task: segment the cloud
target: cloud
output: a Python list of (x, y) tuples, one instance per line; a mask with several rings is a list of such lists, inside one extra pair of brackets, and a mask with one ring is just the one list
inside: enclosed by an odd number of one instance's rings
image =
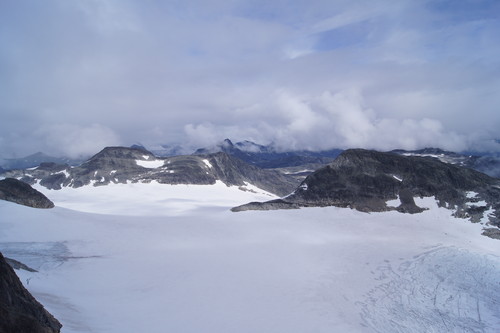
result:
[[(294, 96), (283, 90), (275, 93), (275, 99), (270, 102), (270, 106), (260, 105), (261, 115), (259, 123), (251, 123), (237, 127), (233, 126), (220, 126), (210, 123), (205, 123), (201, 125), (190, 125), (186, 127), (186, 133), (192, 143), (203, 144), (209, 142), (213, 144), (222, 140), (227, 137), (243, 140), (250, 136), (257, 137), (257, 142), (272, 143), (280, 149), (309, 149), (318, 150), (336, 148), (360, 147), (387, 150), (399, 148), (408, 149), (436, 146), (457, 151), (463, 150), (468, 147), (466, 137), (445, 129), (440, 121), (431, 118), (415, 119), (401, 119), (381, 117), (377, 114), (376, 110), (366, 107), (362, 94), (356, 90), (342, 91), (334, 93), (328, 91), (316, 96), (302, 97)], [(266, 119), (262, 116), (267, 109), (275, 109), (280, 120), (273, 117)]]
[(94, 124), (84, 127), (72, 124), (55, 124), (39, 128), (34, 135), (38, 137), (45, 147), (49, 147), (54, 154), (66, 156), (73, 158), (86, 157), (91, 156), (107, 146), (116, 146), (121, 144), (119, 137), (110, 129), (100, 124)]
[[(102, 127), (98, 142), (147, 143), (193, 142), (198, 144), (226, 137), (265, 142), (277, 141), (284, 147), (327, 147), (337, 145), (353, 145), (384, 149), (399, 144), (409, 147), (425, 145), (455, 147), (487, 147), (482, 144), (498, 137), (500, 114), (496, 108), (500, 103), (500, 45), (496, 42), (500, 23), (495, 15), (500, 9), (499, 1), (465, 1), (458, 3), (410, 0), (395, 1), (272, 1), (214, 0), (181, 2), (124, 0), (88, 1), (0, 1), (0, 116), (0, 157), (31, 153), (42, 149), (63, 152), (59, 146), (71, 133), (56, 128), (51, 136), (45, 130), (56, 124), (71, 124), (77, 133), (95, 123)], [(88, 149), (74, 145), (80, 152)]]

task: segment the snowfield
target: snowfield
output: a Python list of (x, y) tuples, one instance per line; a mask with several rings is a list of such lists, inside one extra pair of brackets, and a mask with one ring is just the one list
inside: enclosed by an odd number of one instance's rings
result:
[(0, 200), (0, 250), (7, 256), (21, 261), (40, 272), (16, 271), (24, 284), (44, 306), (63, 323), (63, 332), (291, 332), (497, 332), (500, 325), (500, 241), (481, 236), (481, 225), (450, 217), (450, 211), (438, 207), (432, 197), (416, 201), (430, 209), (420, 214), (410, 215), (393, 212), (368, 214), (341, 208), (308, 208), (299, 210), (230, 212), (228, 208), (251, 201), (273, 199), (272, 195), (247, 185), (246, 192), (220, 183), (212, 186), (168, 185), (153, 183), (101, 186), (43, 192), (56, 203), (56, 209), (38, 210)]

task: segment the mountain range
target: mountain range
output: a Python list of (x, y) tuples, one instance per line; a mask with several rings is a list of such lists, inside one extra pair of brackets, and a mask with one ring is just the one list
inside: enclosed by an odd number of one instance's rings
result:
[[(16, 178), (29, 184), (37, 184), (56, 191), (64, 187), (103, 186), (110, 184), (141, 183), (157, 182), (161, 184), (187, 184), (210, 185), (220, 181), (228, 186), (236, 186), (245, 191), (249, 184), (283, 198), (262, 203), (251, 203), (233, 208), (233, 212), (251, 209), (261, 210), (318, 206), (329, 206), (348, 207), (367, 212), (395, 210), (405, 213), (417, 213), (423, 211), (412, 198), (434, 196), (442, 206), (452, 210), (455, 216), (468, 218), (473, 222), (481, 221), (491, 227), (484, 232), (490, 236), (499, 237), (498, 230), (500, 226), (500, 180), (472, 169), (482, 159), (431, 148), (415, 151), (396, 150), (387, 153), (358, 149), (346, 150), (330, 163), (325, 162), (333, 157), (322, 157), (318, 170), (307, 170), (299, 177), (286, 172), (287, 168), (265, 169), (256, 166), (273, 157), (276, 165), (286, 157), (307, 163), (311, 162), (312, 155), (301, 156), (283, 153), (278, 154), (270, 151), (268, 147), (256, 145), (250, 142), (233, 144), (229, 139), (213, 149), (198, 149), (195, 154), (167, 157), (157, 157), (143, 147), (107, 147), (77, 167), (50, 162), (41, 164), (35, 168), (4, 171), (1, 176), (11, 178)], [(330, 151), (324, 154), (332, 156), (338, 152)]]
[[(203, 155), (223, 152), (255, 166), (266, 169), (273, 169), (292, 176), (301, 181), (312, 172), (332, 162), (343, 150), (339, 149), (332, 149), (320, 151), (304, 150), (282, 150), (272, 144), (262, 145), (246, 140), (234, 143), (228, 138), (219, 143), (211, 146), (200, 148), (190, 148), (181, 144), (152, 146), (147, 148), (140, 143), (134, 144), (130, 148), (145, 150), (160, 158), (190, 155)], [(437, 158), (444, 162), (467, 167), (487, 174), (493, 177), (500, 178), (500, 155), (493, 153), (468, 152), (458, 153), (444, 150), (437, 148), (425, 148), (417, 150), (405, 150), (399, 149), (391, 151), (401, 155), (412, 156), (427, 156)], [(42, 163), (49, 162), (59, 164), (67, 164), (71, 166), (77, 166), (86, 161), (85, 158), (75, 159), (64, 157), (55, 157), (40, 152), (21, 158), (13, 158), (0, 160), (0, 172), (15, 169), (24, 169), (36, 167)]]
[(298, 181), (292, 177), (274, 170), (265, 170), (246, 163), (237, 158), (222, 152), (202, 155), (189, 155), (159, 158), (144, 149), (120, 147), (107, 147), (80, 165), (73, 167), (66, 164), (44, 163), (33, 169), (14, 170), (6, 171), (1, 175), (5, 177), (17, 178), (29, 184), (37, 183), (49, 189), (60, 189), (64, 187), (71, 187), (76, 188), (87, 185), (101, 186), (105, 185), (132, 182), (148, 183), (154, 181), (163, 184), (189, 184), (210, 185), (219, 180), (229, 186), (240, 186), (243, 190), (246, 185), (251, 184), (271, 193), (281, 196), (288, 194), (298, 185)]
[(38, 166), (42, 163), (46, 162), (50, 162), (59, 164), (78, 165), (86, 159), (77, 159), (66, 157), (57, 157), (51, 156), (41, 152), (39, 152), (20, 158), (9, 158), (0, 160), (0, 172), (3, 169), (7, 170), (12, 169), (24, 169)]
[[(0, 171), (0, 176), (7, 178), (0, 180), (0, 199), (40, 208), (50, 208), (55, 204), (27, 184), (34, 184), (55, 191), (65, 188), (80, 188), (91, 189), (95, 187), (113, 189), (112, 184), (172, 184), (215, 185), (220, 183), (246, 191), (252, 191), (257, 187), (282, 198), (264, 202), (252, 202), (232, 208), (233, 212), (253, 210), (271, 210), (334, 206), (368, 213), (381, 212), (397, 212), (411, 214), (424, 213), (428, 208), (420, 203), (427, 199), (437, 202), (438, 206), (449, 210), (454, 217), (466, 219), (481, 226), (484, 236), (500, 240), (500, 180), (472, 169), (481, 165), (474, 157), (429, 148), (423, 150), (382, 152), (360, 149), (349, 149), (342, 152), (335, 158), (324, 156), (314, 162), (311, 155), (281, 155), (249, 142), (234, 144), (227, 139), (222, 147), (198, 150), (192, 155), (159, 157), (140, 146), (130, 147), (108, 147), (77, 166), (44, 161), (34, 168)], [(0, 314), (3, 320), (0, 324), (0, 332), (58, 332), (61, 326), (23, 287), (8, 264), (27, 269), (31, 269), (22, 262), (11, 259), (5, 260), (0, 253)], [(312, 244), (315, 251), (326, 244), (340, 244), (339, 240), (326, 242), (321, 232), (311, 237), (299, 237), (301, 244)], [(161, 237), (161, 245), (189, 252), (196, 242), (189, 243), (172, 238), (168, 243)], [(289, 174), (290, 166), (303, 168), (317, 164), (318, 169), (304, 171), (300, 177)], [(190, 217), (183, 223), (169, 219), (158, 224), (178, 227), (191, 224)], [(289, 167), (263, 168), (257, 166), (267, 159), (275, 164)], [(333, 218), (315, 225), (331, 225), (342, 222)], [(29, 243), (3, 243), (7, 249), (28, 244)], [(255, 224), (254, 218), (261, 215), (251, 215), (243, 226)], [(54, 208), (55, 214), (75, 214), (70, 210), (60, 211)], [(279, 227), (287, 230), (289, 215)], [(299, 212), (304, 220), (309, 223), (307, 212)], [(406, 219), (397, 217), (392, 213), (392, 219), (398, 222)], [(254, 244), (251, 236), (244, 244)], [(83, 191), (95, 197), (96, 191)], [(277, 215), (267, 214), (270, 222)], [(74, 256), (71, 260), (90, 257)], [(340, 212), (328, 209), (328, 214)], [(244, 214), (232, 214), (237, 217), (248, 215)], [(216, 215), (221, 217), (228, 218), (228, 215)], [(65, 260), (71, 257), (60, 255)], [(225, 214), (231, 214), (225, 207)], [(386, 218), (384, 214), (378, 222)], [(324, 154), (337, 154), (333, 151)], [(107, 223), (94, 223), (99, 226)], [(229, 238), (222, 234), (225, 241)], [(91, 233), (92, 237), (100, 233)], [(103, 205), (109, 204), (105, 199)], [(61, 229), (53, 228), (51, 232)]]

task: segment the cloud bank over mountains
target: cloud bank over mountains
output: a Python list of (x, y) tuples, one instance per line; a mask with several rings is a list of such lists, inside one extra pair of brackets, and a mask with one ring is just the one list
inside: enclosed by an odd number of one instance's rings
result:
[[(469, 147), (466, 136), (445, 130), (441, 122), (432, 118), (413, 119), (383, 118), (379, 117), (377, 112), (365, 106), (362, 96), (357, 91), (343, 91), (336, 93), (326, 92), (308, 99), (302, 99), (283, 91), (276, 93), (274, 102), (267, 106), (257, 105), (240, 112), (238, 116), (245, 125), (233, 126), (219, 126), (209, 123), (185, 126), (185, 130), (191, 142), (196, 145), (219, 142), (221, 137), (236, 137), (258, 139), (275, 143), (277, 147), (283, 149), (300, 149), (325, 150), (334, 147), (339, 148), (360, 147), (387, 150), (396, 148), (413, 149), (438, 145), (449, 150), (462, 151)], [(274, 109), (274, 114), (268, 111)]]
[(493, 139), (498, 139), (500, 94), (500, 45), (496, 42), (500, 25), (500, 3), (494, 0), (470, 1), (341, 1), (191, 1), (187, 3), (156, 1), (115, 0), (97, 1), (6, 1), (0, 4), (0, 112), (0, 157), (13, 157), (41, 150), (53, 154), (85, 155), (106, 145), (129, 144), (139, 141), (146, 144), (179, 142), (203, 145), (229, 137), (235, 140), (249, 139), (262, 144), (273, 142), (281, 148), (316, 149), (358, 147), (382, 149), (404, 148), (411, 149), (432, 146), (453, 150), (499, 150)]

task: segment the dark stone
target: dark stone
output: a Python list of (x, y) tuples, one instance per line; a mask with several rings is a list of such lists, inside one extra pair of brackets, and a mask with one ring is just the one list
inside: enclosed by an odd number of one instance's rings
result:
[(482, 235), (484, 235), (491, 238), (495, 239), (499, 239), (500, 241), (500, 230), (496, 228), (485, 228), (483, 231)]
[[(327, 206), (348, 207), (365, 212), (378, 212), (397, 209), (401, 213), (419, 213), (425, 210), (415, 204), (414, 197), (425, 197), (434, 196), (442, 207), (453, 209), (455, 216), (469, 219), (473, 222), (480, 222), (487, 210), (493, 209), (495, 213), (488, 216), (490, 226), (498, 227), (500, 223), (500, 180), (471, 169), (443, 162), (431, 157), (403, 156), (393, 153), (385, 153), (360, 149), (345, 150), (334, 162), (308, 176), (294, 192), (278, 202), (252, 203), (237, 207), (232, 211), (240, 211), (254, 209), (278, 209), (290, 207), (315, 207)], [(387, 206), (386, 201), (399, 198), (401, 204), (396, 208)], [(466, 196), (468, 191), (477, 193), (477, 197), (473, 199)], [(478, 206), (473, 203), (485, 200), (486, 205)], [(495, 234), (489, 231), (488, 235)]]
[(7, 263), (0, 252), (0, 333), (53, 333), (60, 332), (62, 325), (48, 312), (44, 308), (24, 287), (12, 268)]
[(299, 209), (300, 205), (293, 203), (287, 202), (281, 199), (278, 199), (265, 202), (253, 202), (232, 208), (231, 211), (236, 212), (251, 210), (267, 210), (290, 209)]
[(54, 203), (48, 199), (45, 195), (34, 189), (28, 184), (13, 178), (7, 178), (0, 181), (0, 199), (17, 203), (23, 205), (35, 208), (54, 208)]
[(31, 272), (37, 272), (37, 270), (33, 269), (30, 267), (14, 259), (9, 258), (5, 257), (5, 261), (14, 269), (20, 270), (19, 269), (25, 270)]
[(497, 152), (490, 156), (486, 155), (483, 156), (477, 152), (463, 153), (458, 153), (447, 151), (437, 148), (426, 148), (422, 149), (409, 151), (403, 150), (393, 150), (392, 152), (403, 155), (424, 156), (432, 156), (444, 162), (470, 168), (496, 178), (500, 178), (500, 157)]
[(401, 189), (399, 192), (399, 199), (401, 203), (399, 207), (397, 207), (397, 211), (404, 213), (408, 213), (412, 214), (419, 213), (425, 210), (424, 208), (418, 207), (415, 203), (414, 199), (413, 194), (409, 189)]

